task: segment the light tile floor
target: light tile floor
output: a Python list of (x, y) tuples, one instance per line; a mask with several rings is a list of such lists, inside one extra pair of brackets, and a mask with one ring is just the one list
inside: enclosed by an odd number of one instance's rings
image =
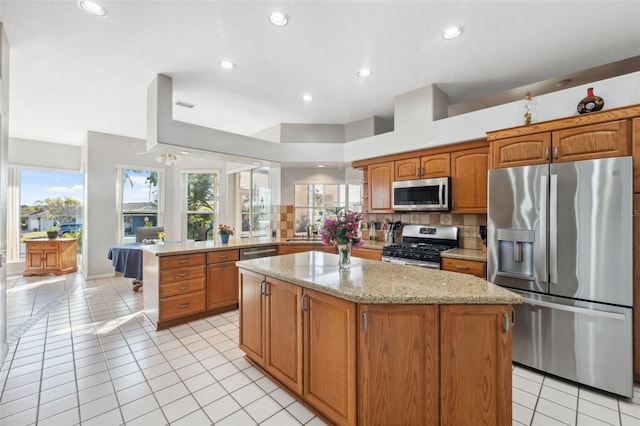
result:
[[(79, 273), (61, 277), (10, 277), (8, 284), (8, 329), (9, 351), (0, 371), (0, 425), (7, 425), (177, 425), (322, 425), (321, 420), (246, 361), (238, 347), (238, 311), (210, 317), (156, 333), (142, 315), (142, 293), (131, 292), (131, 279), (117, 278), (84, 281)], [(617, 397), (516, 366), (513, 371), (513, 425), (640, 425), (640, 390), (632, 400)]]

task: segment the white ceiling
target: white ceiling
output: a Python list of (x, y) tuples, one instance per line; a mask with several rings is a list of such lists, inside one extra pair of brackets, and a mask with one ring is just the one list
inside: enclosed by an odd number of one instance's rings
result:
[[(4, 23), (11, 47), (10, 104), (10, 136), (77, 145), (82, 143), (88, 130), (146, 138), (146, 88), (158, 72), (173, 77), (174, 99), (198, 105), (192, 109), (174, 107), (174, 119), (247, 135), (281, 123), (345, 123), (372, 116), (392, 116), (394, 96), (433, 83), (449, 94), (451, 104), (640, 55), (640, 1), (372, 1), (125, 1), (102, 1), (109, 13), (105, 18), (92, 17), (81, 11), (74, 0), (58, 1), (0, 0), (0, 20)], [(280, 29), (269, 24), (268, 14), (275, 9), (285, 10), (291, 18), (289, 25)], [(461, 38), (447, 42), (440, 35), (452, 23), (466, 28)], [(220, 59), (231, 59), (238, 67), (230, 72), (218, 68)], [(366, 65), (374, 71), (368, 79), (357, 78), (356, 71)], [(300, 98), (307, 91), (316, 99), (305, 105)]]

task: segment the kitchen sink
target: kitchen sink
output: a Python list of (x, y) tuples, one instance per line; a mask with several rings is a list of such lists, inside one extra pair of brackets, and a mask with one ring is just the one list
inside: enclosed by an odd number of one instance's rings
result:
[(292, 238), (285, 240), (287, 241), (291, 241), (310, 242), (322, 242), (322, 239), (320, 238), (315, 238), (299, 237), (295, 237), (297, 238)]

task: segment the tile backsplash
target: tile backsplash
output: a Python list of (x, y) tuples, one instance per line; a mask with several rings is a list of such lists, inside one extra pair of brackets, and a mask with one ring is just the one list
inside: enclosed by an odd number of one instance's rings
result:
[[(479, 234), (480, 226), (486, 226), (487, 220), (486, 214), (462, 214), (440, 213), (400, 213), (396, 214), (372, 214), (364, 215), (364, 222), (384, 222), (386, 223), (400, 221), (405, 224), (439, 225), (458, 226), (458, 237), (459, 247), (473, 249), (482, 249), (482, 240)], [(377, 233), (378, 239), (382, 239), (382, 233)]]
[[(404, 224), (443, 225), (457, 226), (459, 229), (458, 235), (459, 245), (462, 248), (477, 249), (482, 249), (482, 241), (479, 234), (480, 226), (486, 226), (487, 220), (486, 214), (462, 214), (440, 213), (400, 213), (396, 214), (366, 214), (362, 217), (364, 222), (382, 222), (387, 223), (400, 221)], [(270, 229), (277, 230), (277, 236), (284, 238), (291, 238), (295, 236), (294, 227), (294, 209), (292, 205), (271, 205)], [(383, 236), (382, 232), (376, 234), (377, 240), (382, 240)]]

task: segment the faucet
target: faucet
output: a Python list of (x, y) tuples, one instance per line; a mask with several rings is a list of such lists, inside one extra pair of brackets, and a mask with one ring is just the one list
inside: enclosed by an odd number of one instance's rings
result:
[(213, 222), (210, 222), (210, 227), (206, 230), (205, 237), (205, 241), (208, 241), (208, 236), (209, 232), (213, 230), (214, 228), (213, 226)]

